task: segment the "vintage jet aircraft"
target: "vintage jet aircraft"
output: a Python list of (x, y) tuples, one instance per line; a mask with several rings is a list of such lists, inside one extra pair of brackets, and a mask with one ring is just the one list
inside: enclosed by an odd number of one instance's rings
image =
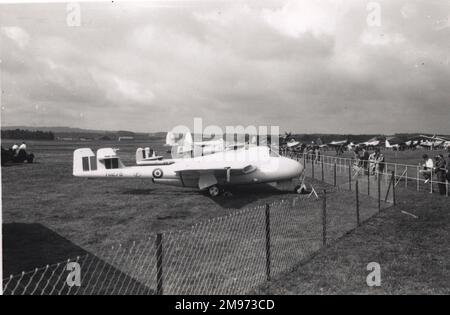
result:
[(385, 141), (386, 140), (382, 137), (375, 137), (373, 138), (372, 138), (367, 141), (357, 144), (356, 146), (360, 148), (364, 148), (365, 147), (370, 148), (374, 148), (379, 146), (384, 145)]
[[(227, 186), (240, 185), (247, 185), (261, 183), (273, 183), (291, 180), (301, 176), (304, 169), (302, 164), (294, 160), (282, 156), (265, 146), (250, 146), (245, 148), (220, 152), (192, 158), (170, 159), (155, 159), (153, 163), (128, 167), (122, 163), (115, 149), (109, 148), (98, 149), (96, 156), (90, 148), (82, 148), (74, 151), (73, 162), (73, 175), (77, 177), (111, 177), (134, 178), (150, 178), (154, 183), (186, 187), (191, 187), (206, 190), (213, 197), (219, 195)], [(295, 190), (300, 193), (302, 188), (298, 185)]]
[(346, 140), (337, 141), (333, 141), (327, 144), (327, 146), (331, 147), (335, 148), (333, 147), (338, 147), (345, 146), (349, 144), (349, 142), (346, 138)]
[(398, 137), (392, 136), (394, 137), (387, 137), (385, 141), (385, 145), (386, 149), (399, 150), (403, 148), (407, 145), (406, 142)]
[(300, 142), (295, 140), (295, 139), (292, 138), (292, 139), (287, 142), (286, 144), (287, 148), (294, 148), (301, 144)]
[[(179, 158), (186, 158), (202, 156), (224, 151), (231, 150), (244, 147), (247, 144), (243, 142), (234, 142), (228, 143), (221, 137), (217, 139), (212, 134), (212, 140), (194, 141), (191, 133), (179, 134), (173, 134), (172, 132), (168, 132), (166, 137), (166, 141), (165, 146), (170, 146), (172, 150), (168, 151), (173, 156)], [(256, 137), (253, 137), (250, 142), (251, 145), (256, 144)]]
[(442, 148), (440, 147), (444, 148), (448, 146), (449, 140), (442, 137), (436, 135), (430, 136), (424, 135), (420, 135), (421, 140), (420, 141), (419, 146), (431, 149)]

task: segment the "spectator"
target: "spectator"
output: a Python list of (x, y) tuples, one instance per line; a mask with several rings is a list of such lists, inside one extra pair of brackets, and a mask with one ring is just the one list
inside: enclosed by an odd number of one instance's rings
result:
[(379, 148), (376, 149), (377, 155), (377, 173), (382, 174), (383, 174), (385, 165), (385, 160), (384, 156), (381, 152)]
[(362, 162), (362, 166), (364, 170), (368, 172), (368, 168), (369, 152), (365, 149), (367, 148), (363, 148), (362, 151), (363, 153), (361, 158)]
[(446, 162), (443, 156), (439, 155), (435, 157), (436, 164), (435, 169), (435, 173), (437, 178), (439, 190), (440, 195), (445, 195), (446, 193), (446, 183), (445, 185), (446, 177)]
[(425, 154), (422, 157), (424, 162), (422, 166), (423, 166), (423, 169), (421, 170), (420, 171), (425, 179), (425, 183), (428, 183), (431, 177), (432, 173), (431, 173), (434, 167), (434, 164), (432, 159), (427, 156), (429, 155)]
[(18, 148), (19, 151), (22, 150), (26, 151), (26, 146), (25, 142), (22, 142), (22, 143)]
[(360, 153), (358, 148), (355, 148), (353, 152), (353, 157), (355, 161), (355, 163), (354, 163), (356, 166), (360, 166), (360, 159), (361, 161)]
[(318, 163), (320, 162), (321, 154), (319, 146), (316, 146), (314, 151), (315, 153), (315, 162)]
[(374, 175), (376, 170), (377, 162), (377, 153), (375, 150), (374, 152), (370, 154), (368, 159), (369, 163), (369, 171), (371, 175)]
[(450, 153), (447, 158), (446, 165), (446, 178), (449, 183), (450, 181)]

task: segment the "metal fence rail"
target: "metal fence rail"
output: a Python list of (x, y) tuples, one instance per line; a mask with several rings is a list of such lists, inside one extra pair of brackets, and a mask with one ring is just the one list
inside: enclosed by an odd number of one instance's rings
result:
[(411, 165), (398, 163), (382, 162), (382, 170), (377, 170), (374, 172), (366, 170), (371, 168), (371, 162), (367, 161), (363, 167), (354, 159), (321, 155), (317, 158), (313, 153), (307, 153), (285, 152), (284, 154), (293, 159), (303, 162), (307, 176), (334, 185), (349, 185), (357, 179), (361, 180), (364, 174), (368, 180), (376, 181), (375, 180), (379, 173), (386, 184), (389, 180), (390, 176), (394, 173), (395, 181), (396, 186), (401, 185), (406, 188), (416, 189), (418, 191), (428, 191), (431, 193), (438, 193), (438, 185), (445, 185), (445, 196), (449, 196), (450, 183), (444, 179), (440, 180), (434, 171), (438, 170), (435, 168), (429, 172), (429, 180), (425, 179), (424, 174), (424, 169), (420, 164), (416, 165)]

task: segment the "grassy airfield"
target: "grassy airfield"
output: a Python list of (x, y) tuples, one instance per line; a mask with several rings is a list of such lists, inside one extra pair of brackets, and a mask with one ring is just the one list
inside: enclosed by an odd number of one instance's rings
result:
[[(30, 141), (27, 148), (36, 155), (36, 164), (13, 165), (2, 168), (3, 200), (3, 215), (5, 250), (4, 274), (14, 273), (57, 262), (76, 255), (78, 250), (85, 249), (97, 254), (104, 248), (113, 244), (137, 241), (161, 231), (185, 229), (200, 221), (228, 214), (239, 209), (258, 206), (282, 200), (291, 200), (297, 196), (291, 192), (295, 184), (287, 183), (275, 188), (268, 186), (257, 186), (233, 191), (233, 197), (220, 197), (213, 199), (206, 195), (195, 190), (153, 184), (150, 180), (138, 179), (86, 179), (72, 177), (72, 154), (74, 149), (82, 147), (90, 147), (95, 150), (101, 147), (114, 147), (120, 149), (119, 154), (126, 165), (133, 165), (135, 161), (135, 151), (137, 147), (151, 146), (158, 152), (169, 156), (161, 142), (152, 142), (141, 143), (133, 141), (125, 142), (94, 141), (84, 142), (60, 141)], [(398, 152), (385, 151), (386, 162), (405, 163), (415, 165), (421, 161), (422, 150)], [(354, 212), (348, 205), (354, 204), (354, 193), (334, 193), (329, 196), (329, 205), (339, 213)], [(368, 200), (362, 218), (366, 219), (376, 213), (376, 205)], [(351, 227), (354, 223), (354, 216), (348, 215), (339, 219), (339, 225)], [(13, 141), (6, 140), (1, 144), (7, 148)], [(316, 183), (316, 188), (320, 190), (327, 187)], [(325, 155), (334, 155), (334, 151), (327, 151)], [(436, 203), (436, 207), (440, 207), (442, 203)], [(345, 156), (351, 157), (347, 151)], [(439, 152), (434, 150), (433, 155)]]

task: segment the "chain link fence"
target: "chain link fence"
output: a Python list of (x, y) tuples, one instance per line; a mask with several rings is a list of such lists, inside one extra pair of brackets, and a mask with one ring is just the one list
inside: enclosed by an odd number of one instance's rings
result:
[[(395, 200), (394, 176), (389, 176), (385, 186), (382, 180), (377, 180), (377, 188), (372, 188), (370, 179), (368, 193), (361, 192), (364, 182), (343, 166), (340, 172), (337, 164), (324, 163), (318, 165), (319, 172), (307, 166), (305, 170), (310, 177), (310, 188), (316, 190), (319, 195), (300, 195), (292, 199), (241, 210), (232, 211), (227, 215), (200, 222), (189, 229), (151, 235), (144, 240), (105, 248), (97, 254), (90, 253), (52, 265), (8, 277), (3, 280), (4, 295), (70, 294), (188, 294), (244, 294), (272, 278), (289, 271), (300, 263), (304, 262), (316, 251), (337, 239), (383, 209), (389, 207)], [(350, 184), (343, 179), (339, 172), (349, 174)], [(320, 182), (311, 178), (319, 178)]]

